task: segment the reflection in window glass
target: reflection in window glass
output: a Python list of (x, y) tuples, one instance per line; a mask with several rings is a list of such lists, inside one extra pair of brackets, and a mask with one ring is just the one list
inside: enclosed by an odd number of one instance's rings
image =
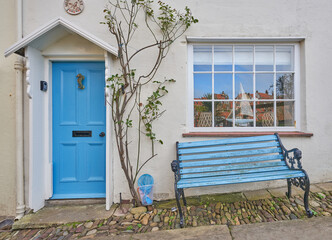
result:
[(214, 51), (214, 70), (217, 71), (232, 71), (232, 46), (215, 46)]
[(273, 53), (274, 49), (273, 46), (256, 46), (255, 49), (255, 67), (256, 71), (273, 71), (273, 62), (274, 62), (273, 58)]
[(293, 62), (294, 52), (293, 54), (294, 49), (293, 46), (277, 46), (276, 49), (276, 70), (279, 71), (294, 71)]
[(195, 73), (194, 76), (194, 99), (212, 99), (212, 74), (199, 73)]
[(233, 102), (229, 101), (223, 101), (221, 102), (215, 102), (214, 112), (214, 123), (215, 127), (232, 127), (233, 125)]
[(256, 102), (256, 127), (273, 127), (274, 125), (274, 102), (272, 101), (258, 101), (260, 102)]
[(208, 102), (196, 101), (194, 103), (194, 126), (197, 127), (212, 127), (212, 102)]
[(215, 74), (214, 77), (214, 98), (217, 99), (232, 99), (233, 97), (233, 93), (232, 88), (233, 90), (233, 83), (232, 85), (233, 79), (233, 74)]
[[(261, 44), (241, 44), (193, 45), (193, 81), (194, 127), (207, 128), (225, 128), (225, 131), (235, 128), (240, 131), (244, 130), (249, 130), (256, 126), (258, 130), (265, 127), (268, 128), (289, 129), (296, 126), (295, 111), (295, 103), (297, 107), (298, 96), (295, 92), (295, 80), (297, 80), (295, 69), (295, 54), (298, 48), (293, 44)], [(237, 127), (242, 127), (241, 130)]]
[(278, 127), (282, 127), (287, 126), (287, 127), (291, 126), (295, 126), (294, 106), (294, 102), (292, 101), (277, 101), (277, 112), (276, 110), (277, 116), (277, 125)]
[(276, 77), (276, 93), (277, 99), (293, 99), (294, 97), (294, 74), (277, 74)]
[(240, 127), (252, 127), (253, 125), (253, 120), (254, 116), (253, 111), (253, 102), (246, 101), (242, 101), (240, 102), (236, 102), (235, 105), (235, 126)]
[(273, 85), (274, 83), (273, 79), (275, 74), (271, 73), (268, 74), (256, 74), (256, 81), (255, 79), (256, 87), (256, 99), (273, 99), (274, 89)]
[(253, 71), (253, 46), (235, 46), (235, 71)]
[(194, 46), (194, 71), (212, 71), (212, 47), (210, 46)]
[(241, 100), (252, 99), (253, 97), (253, 74), (235, 74), (235, 93), (236, 99), (243, 99)]

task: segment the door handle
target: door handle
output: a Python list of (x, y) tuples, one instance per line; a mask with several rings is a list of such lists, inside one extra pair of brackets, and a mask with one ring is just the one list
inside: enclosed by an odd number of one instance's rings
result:
[(99, 135), (100, 137), (104, 137), (105, 135), (104, 131), (103, 133), (102, 131)]

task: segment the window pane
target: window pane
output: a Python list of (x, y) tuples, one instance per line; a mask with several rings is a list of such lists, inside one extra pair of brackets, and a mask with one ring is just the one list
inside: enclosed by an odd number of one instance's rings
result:
[(295, 116), (294, 102), (292, 101), (287, 102), (283, 101), (278, 101), (277, 104), (277, 125), (278, 127), (283, 126), (295, 126)]
[(235, 71), (253, 71), (253, 46), (235, 46)]
[(276, 77), (276, 93), (277, 99), (294, 99), (294, 74), (277, 74)]
[(212, 47), (210, 46), (194, 46), (194, 71), (212, 71)]
[(217, 71), (232, 71), (232, 46), (215, 46), (214, 51), (214, 70)]
[(276, 70), (279, 71), (293, 71), (294, 69), (293, 65), (294, 51), (293, 46), (277, 46), (276, 49)]
[(212, 99), (212, 74), (196, 73), (194, 75), (194, 99)]
[(214, 98), (217, 99), (232, 99), (233, 97), (233, 90), (232, 92), (233, 86), (233, 75), (231, 74), (215, 74), (214, 77)]
[(273, 71), (273, 46), (256, 46), (255, 49), (255, 67), (256, 71)]
[(256, 74), (256, 80), (255, 78), (256, 88), (256, 99), (272, 99), (274, 98), (273, 94), (274, 90), (273, 83), (274, 85), (273, 77), (274, 79), (274, 74)]
[(233, 125), (233, 102), (229, 101), (224, 101), (222, 102), (215, 102), (214, 105), (215, 106), (214, 111), (215, 111), (214, 116), (214, 121), (215, 127), (232, 127)]
[(196, 102), (195, 100), (194, 105), (194, 126), (197, 127), (212, 127), (212, 103), (210, 102)]
[(243, 100), (248, 99), (252, 99), (253, 97), (253, 74), (235, 74), (235, 93), (236, 99), (241, 99)]
[(252, 127), (253, 125), (253, 102), (246, 101), (242, 101), (240, 102), (236, 102), (235, 105), (235, 114), (236, 112), (235, 119), (235, 126), (240, 127)]
[(270, 101), (271, 102), (265, 101), (259, 101), (261, 102), (256, 102), (256, 127), (273, 127), (274, 125), (274, 102)]

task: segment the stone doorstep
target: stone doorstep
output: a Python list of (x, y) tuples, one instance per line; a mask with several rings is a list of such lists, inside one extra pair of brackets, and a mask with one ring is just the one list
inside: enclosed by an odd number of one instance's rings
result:
[(117, 204), (113, 205), (109, 211), (105, 210), (105, 204), (94, 204), (96, 205), (76, 206), (59, 206), (45, 207), (35, 213), (30, 214), (26, 215), (18, 221), (15, 222), (12, 227), (13, 230), (22, 229), (26, 229), (45, 228), (71, 223), (80, 222), (84, 222), (92, 220), (101, 220), (106, 219), (112, 216), (114, 212), (117, 208)]

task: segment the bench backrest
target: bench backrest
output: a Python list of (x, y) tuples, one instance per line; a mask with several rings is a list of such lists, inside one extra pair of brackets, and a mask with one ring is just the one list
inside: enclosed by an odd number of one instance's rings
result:
[(279, 141), (276, 135), (264, 135), (266, 136), (246, 137), (236, 138), (216, 140), (177, 143), (177, 156), (179, 163), (181, 179), (185, 178), (208, 177), (246, 173), (252, 173), (279, 170), (288, 168), (283, 160), (282, 150), (281, 150)]

